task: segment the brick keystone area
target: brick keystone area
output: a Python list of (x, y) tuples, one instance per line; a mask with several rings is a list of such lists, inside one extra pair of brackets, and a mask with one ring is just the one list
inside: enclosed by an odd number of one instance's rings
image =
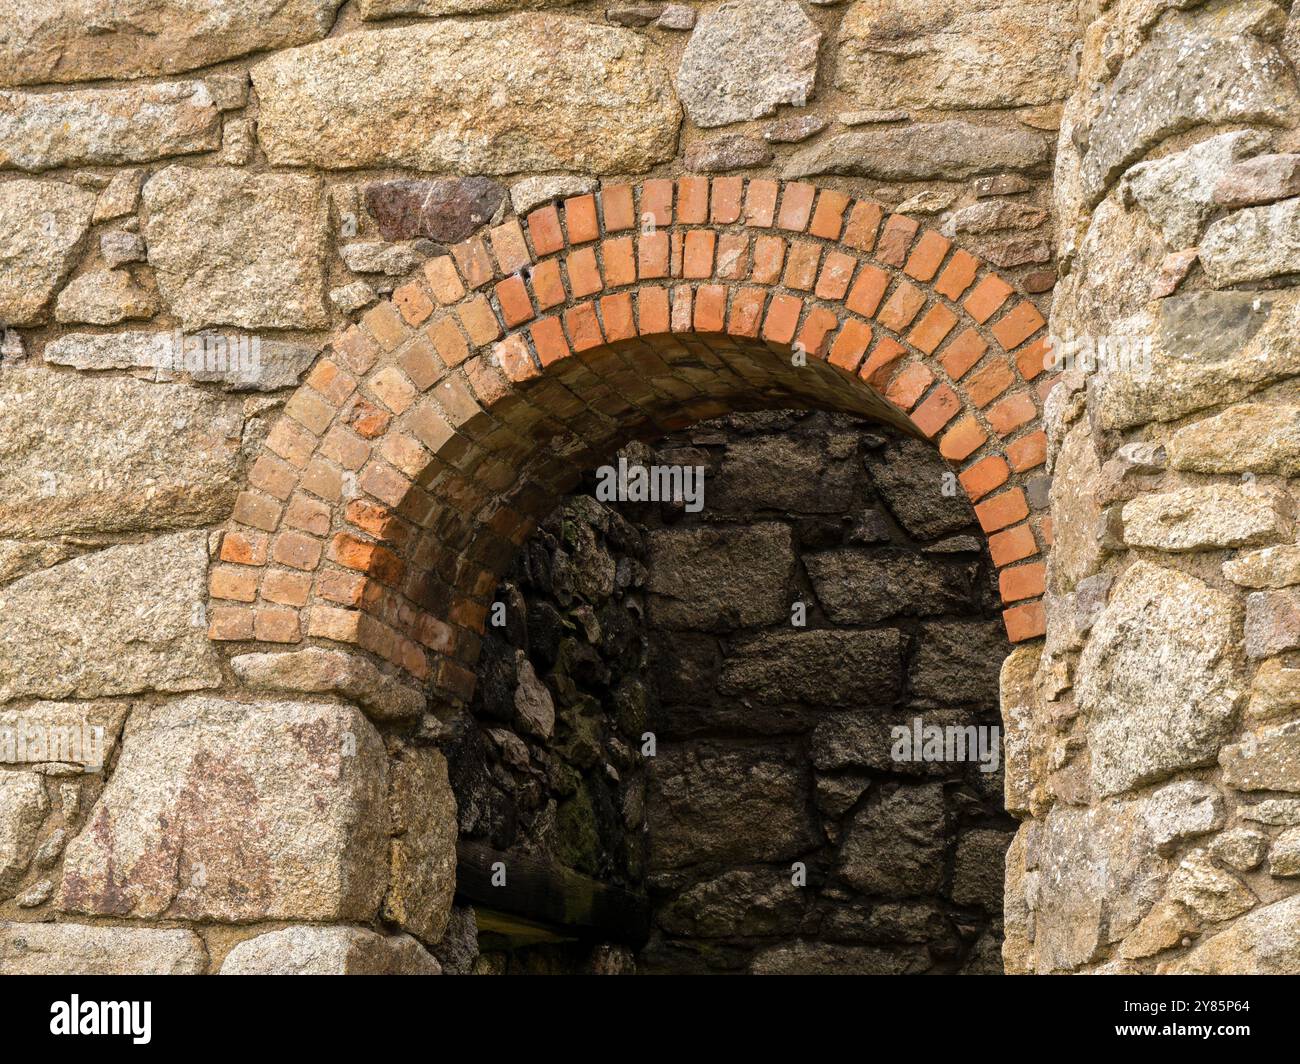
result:
[(564, 493), (624, 442), (657, 436), (730, 411), (795, 406), (818, 407), (887, 420), (933, 441), (958, 474), (991, 545), (1011, 640), (1025, 642), (1045, 633), (1042, 564), (1050, 533), (1043, 491), (1027, 490), (1046, 460), (1041, 404), (1054, 379), (1044, 371), (1045, 322), (1035, 305), (973, 254), (874, 202), (806, 183), (727, 177), (687, 177), (615, 186), (538, 207), (453, 247), (333, 339), (274, 426), (237, 501), (210, 578), (212, 639), (251, 644), (349, 643), (387, 660), (455, 700), (469, 697), (489, 598), (515, 551)]

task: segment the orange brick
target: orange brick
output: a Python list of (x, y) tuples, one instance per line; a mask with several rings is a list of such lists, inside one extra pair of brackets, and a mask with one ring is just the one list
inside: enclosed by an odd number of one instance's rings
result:
[(1005, 436), (1033, 419), (1038, 414), (1033, 401), (1027, 394), (1021, 393), (1008, 396), (989, 408), (985, 415), (990, 425), (999, 436)]
[(465, 290), (451, 256), (441, 256), (425, 262), (424, 271), (431, 290), (438, 302), (445, 306), (457, 302), (464, 294)]
[(454, 245), (450, 249), (462, 276), (470, 289), (476, 289), (489, 282), (494, 275), (494, 268), (485, 244), (480, 237), (474, 237)]
[(868, 265), (862, 269), (847, 298), (846, 305), (850, 310), (865, 317), (873, 317), (879, 305), (890, 279), (889, 274), (877, 267)]
[(311, 576), (305, 573), (297, 573), (281, 569), (273, 569), (268, 571), (262, 585), (261, 592), (264, 599), (283, 605), (294, 606), (302, 606), (306, 604), (310, 592), (312, 580)]
[(323, 546), (320, 541), (299, 532), (292, 531), (283, 533), (277, 537), (272, 547), (271, 559), (279, 564), (302, 570), (311, 570), (316, 568), (321, 556)]
[(831, 364), (850, 372), (855, 372), (870, 343), (872, 331), (868, 325), (850, 318), (846, 323), (832, 344), (828, 360)]
[(814, 306), (809, 312), (796, 342), (810, 356), (822, 359), (827, 357), (827, 337), (839, 326), (839, 321), (835, 314), (826, 308)]
[(530, 327), (530, 332), (536, 352), (544, 368), (570, 355), (567, 341), (559, 318), (553, 316), (540, 319)]
[(885, 398), (904, 411), (910, 410), (930, 386), (934, 379), (933, 374), (927, 367), (920, 363), (912, 363), (901, 370), (890, 382), (885, 391)]
[(982, 409), (1007, 390), (1016, 378), (1002, 355), (996, 354), (982, 368), (968, 377), (964, 383), (965, 390), (969, 400), (977, 409)]
[(363, 323), (384, 350), (391, 351), (399, 344), (406, 335), (406, 327), (400, 315), (391, 303), (380, 303), (364, 314), (362, 318)]
[(778, 294), (773, 297), (764, 320), (762, 337), (777, 343), (790, 343), (793, 339), (803, 305), (802, 300), (786, 294)]
[(844, 225), (844, 215), (850, 200), (849, 196), (836, 190), (824, 189), (820, 193), (809, 230), (811, 234), (817, 237), (830, 240), (837, 240)]
[(755, 239), (753, 255), (752, 278), (757, 284), (775, 284), (780, 277), (785, 255), (785, 241), (779, 236), (765, 234)]
[(1013, 643), (1024, 642), (1044, 635), (1046, 631), (1046, 618), (1044, 604), (1040, 601), (1022, 604), (1004, 611), (1003, 617), (1009, 640)]
[(807, 241), (796, 241), (791, 245), (783, 281), (786, 287), (801, 291), (810, 291), (815, 283), (821, 252), (821, 245)]
[(267, 558), (270, 537), (262, 533), (244, 530), (234, 530), (224, 533), (220, 554), (220, 560), (245, 565), (263, 565)]
[(480, 347), (497, 339), (501, 334), (500, 326), (487, 299), (480, 295), (457, 308), (457, 313), (464, 328), (474, 346)]
[(979, 268), (979, 260), (964, 250), (958, 249), (953, 255), (934, 286), (936, 292), (955, 302), (966, 290), (974, 280)]
[(935, 275), (944, 258), (952, 245), (949, 239), (932, 230), (927, 230), (920, 238), (904, 266), (904, 272), (920, 281), (930, 281)]
[(256, 460), (249, 474), (249, 481), (252, 486), (273, 496), (282, 501), (287, 499), (297, 483), (296, 471), (291, 466), (272, 455), (264, 453)]
[(848, 289), (857, 261), (852, 257), (840, 251), (832, 250), (827, 254), (820, 271), (814, 293), (820, 298), (830, 300), (839, 300), (843, 298)]
[(754, 179), (749, 182), (743, 214), (745, 224), (755, 227), (770, 227), (773, 223), (779, 186), (776, 181), (764, 179)]
[(999, 455), (990, 455), (975, 463), (960, 474), (959, 480), (972, 501), (976, 501), (1006, 482), (1011, 474), (1005, 460)]
[(694, 279), (704, 279), (712, 276), (716, 235), (711, 229), (695, 229), (687, 232), (685, 236), (683, 264), (683, 276)]
[(891, 337), (881, 337), (858, 372), (859, 377), (875, 388), (883, 388), (893, 374), (895, 363), (907, 353), (906, 349)]
[(1045, 566), (1041, 561), (1000, 570), (999, 576), (999, 587), (1002, 601), (1008, 603), (1024, 599), (1041, 596), (1045, 589)]
[(452, 367), (459, 365), (469, 357), (470, 351), (467, 341), (453, 319), (448, 314), (428, 328), (427, 334), (439, 356), (447, 366)]
[(730, 334), (757, 338), (766, 295), (764, 289), (747, 288), (738, 291), (733, 299), (726, 331)]
[(1039, 551), (1031, 528), (1027, 522), (989, 536), (989, 545), (990, 557), (996, 567), (1001, 567), (1034, 555)]
[(697, 288), (694, 312), (694, 327), (696, 332), (719, 333), (724, 332), (727, 289), (720, 285), (707, 285)]
[(595, 196), (591, 194), (585, 194), (564, 200), (564, 215), (565, 227), (570, 244), (579, 244), (597, 240), (600, 234), (597, 216)]
[(719, 279), (737, 281), (745, 277), (749, 268), (749, 238), (744, 232), (738, 233), (723, 233), (719, 238), (716, 255), (716, 274)]
[(606, 285), (611, 288), (632, 284), (636, 279), (636, 264), (634, 243), (632, 237), (622, 237), (614, 239), (606, 239), (601, 245)]
[(660, 287), (648, 287), (640, 290), (637, 294), (637, 308), (638, 330), (641, 335), (666, 333), (670, 331), (670, 316), (667, 290)]
[(906, 282), (901, 282), (895, 289), (877, 316), (877, 320), (894, 332), (900, 332), (909, 324), (924, 305), (926, 300), (925, 294), (918, 288)]
[(777, 220), (777, 227), (794, 232), (803, 232), (807, 227), (811, 214), (812, 206), (816, 193), (816, 187), (807, 183), (800, 182), (787, 184), (782, 197), (780, 210)]
[(534, 250), (538, 256), (553, 254), (564, 247), (564, 237), (560, 223), (558, 210), (554, 204), (548, 204), (530, 212), (527, 219), (528, 227)]
[(210, 611), (208, 635), (211, 639), (222, 641), (244, 641), (253, 639), (253, 610), (242, 607), (215, 607)]
[(647, 214), (656, 227), (664, 227), (672, 224), (672, 207), (674, 186), (672, 180), (662, 179), (647, 180), (642, 184), (641, 207), (642, 220), (645, 221)]
[(433, 312), (433, 302), (420, 284), (412, 282), (396, 289), (392, 295), (393, 302), (406, 322), (412, 326), (420, 324)]
[(513, 218), (489, 230), (489, 237), (494, 255), (502, 273), (513, 273), (524, 268), (531, 262), (531, 256), (518, 221)]
[(494, 289), (506, 327), (513, 327), (532, 318), (535, 314), (525, 283), (519, 275), (512, 275), (496, 285)]
[(741, 204), (745, 180), (741, 177), (720, 177), (712, 180), (710, 219), (715, 224), (730, 224), (739, 220), (741, 212)]
[(678, 224), (693, 225), (702, 224), (707, 221), (709, 206), (709, 183), (706, 177), (686, 176), (679, 179), (677, 185), (677, 204), (676, 215)]
[(1040, 329), (1045, 323), (1043, 316), (1032, 302), (1025, 300), (1016, 305), (991, 328), (996, 339), (1008, 350), (1012, 350)]
[(537, 264), (531, 271), (531, 281), (534, 295), (539, 309), (544, 311), (564, 303), (568, 297), (562, 280), (560, 264), (557, 259), (551, 259)]
[(941, 382), (910, 415), (912, 422), (928, 437), (933, 437), (958, 413), (961, 407), (960, 399), (955, 391), (948, 385)]
[(1012, 286), (996, 275), (988, 275), (980, 281), (965, 299), (963, 306), (976, 322), (983, 324), (1001, 307), (1012, 292)]
[(1022, 472), (1044, 463), (1046, 458), (1047, 442), (1046, 432), (1040, 430), (1019, 439), (1007, 446), (1006, 452), (1011, 468), (1017, 472)]
[(566, 311), (564, 319), (573, 350), (578, 351), (589, 350), (604, 343), (594, 304), (589, 301), (578, 305)]
[(597, 263), (596, 250), (592, 246), (575, 250), (567, 256), (566, 261), (570, 292), (575, 299), (594, 294), (602, 289), (603, 283)]
[(666, 278), (669, 273), (669, 235), (667, 231), (659, 230), (651, 234), (641, 233), (638, 245), (638, 262), (639, 278)]
[(939, 446), (940, 453), (949, 460), (960, 461), (976, 451), (987, 440), (987, 435), (979, 424), (973, 417), (967, 416), (959, 421), (944, 435)]
[(976, 505), (975, 512), (982, 529), (987, 533), (994, 532), (1023, 520), (1030, 513), (1022, 488), (1013, 488)]
[(1015, 356), (1016, 366), (1022, 378), (1027, 381), (1031, 381), (1045, 371), (1049, 362), (1053, 361), (1050, 341), (1050, 337), (1044, 336), (1023, 348)]
[(940, 362), (947, 374), (954, 380), (958, 380), (978, 362), (988, 348), (988, 343), (973, 328), (967, 328), (950, 342), (940, 357)]
[(301, 639), (298, 614), (296, 610), (267, 607), (259, 607), (253, 610), (254, 637), (259, 641), (285, 643), (296, 642)]
[(911, 332), (908, 339), (911, 344), (926, 354), (931, 354), (946, 337), (957, 322), (957, 315), (942, 303), (935, 303)]
[(496, 361), (510, 381), (519, 382), (540, 377), (540, 371), (536, 368), (526, 342), (520, 334), (509, 336), (495, 347)]
[(606, 338), (611, 343), (621, 340), (630, 339), (636, 335), (636, 331), (631, 293), (624, 293), (602, 297), (600, 301), (600, 311)]
[(636, 218), (633, 191), (630, 185), (605, 186), (600, 193), (600, 199), (606, 232), (615, 232), (636, 228)]
[(212, 571), (209, 582), (209, 591), (212, 597), (219, 599), (252, 603), (256, 598), (260, 569), (234, 566), (217, 566)]
[(843, 243), (859, 251), (868, 252), (873, 250), (883, 211), (879, 204), (867, 201), (858, 201), (854, 206), (842, 237)]
[(891, 265), (901, 267), (905, 260), (908, 249), (919, 228), (919, 221), (905, 215), (892, 215), (886, 223), (875, 252), (877, 259)]

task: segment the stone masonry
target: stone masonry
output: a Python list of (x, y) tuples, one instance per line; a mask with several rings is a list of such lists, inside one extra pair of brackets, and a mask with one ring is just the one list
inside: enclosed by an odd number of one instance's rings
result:
[[(452, 725), (473, 702), (492, 596), (531, 534), (592, 469), (618, 451), (732, 413), (812, 408), (874, 421), (938, 453), (970, 500), (998, 586), (1007, 811), (1022, 820), (1006, 859), (1004, 962), (1008, 972), (1300, 972), (1297, 551), (1292, 478), (1299, 474), (1295, 278), (1300, 275), (1300, 35), (1287, 5), (1265, 0), (733, 0), (651, 4), (588, 0), (8, 0), (0, 20), (0, 972), (406, 972), (460, 971), (465, 922), (453, 904), (458, 811)], [(854, 617), (868, 608), (846, 563), (826, 561), (824, 607)], [(919, 824), (937, 804), (929, 792), (863, 814)], [(711, 625), (704, 588), (674, 590), (686, 632)], [(903, 596), (917, 572), (903, 561), (889, 586)]]

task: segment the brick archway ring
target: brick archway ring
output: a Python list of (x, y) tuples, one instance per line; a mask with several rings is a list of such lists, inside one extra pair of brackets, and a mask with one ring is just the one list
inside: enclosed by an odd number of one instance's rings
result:
[(615, 187), (545, 205), (455, 246), (333, 339), (276, 422), (241, 491), (210, 574), (209, 635), (242, 652), (339, 643), (362, 649), (455, 701), (468, 698), (490, 596), (517, 548), (582, 474), (630, 438), (648, 439), (731, 410), (804, 404), (889, 420), (936, 442), (971, 500), (997, 566), (1008, 636), (1016, 643), (1044, 634), (1044, 557), (1052, 535), (1043, 491), (1026, 490), (1046, 458), (1041, 405), (1050, 386), (1044, 318), (1004, 279), (949, 239), (871, 201), (806, 183), (691, 176)]

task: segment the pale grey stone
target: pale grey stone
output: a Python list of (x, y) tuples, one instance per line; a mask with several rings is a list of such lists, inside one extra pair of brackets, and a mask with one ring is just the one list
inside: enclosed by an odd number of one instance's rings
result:
[(1291, 477), (1300, 474), (1300, 405), (1293, 403), (1248, 403), (1232, 406), (1221, 413), (1178, 430), (1167, 444), (1172, 468), (1205, 473), (1265, 473)]
[(95, 194), (64, 182), (21, 179), (0, 183), (0, 320), (9, 325), (33, 325), (42, 322), (50, 299), (74, 267), (81, 242), (87, 231), (96, 199)]
[(1122, 512), (1126, 544), (1176, 552), (1259, 545), (1287, 537), (1291, 529), (1287, 497), (1278, 488), (1262, 485), (1232, 485), (1214, 484), (1180, 488), (1172, 491), (1140, 496), (1124, 504)]
[(0, 923), (0, 975), (168, 975), (201, 974), (207, 969), (208, 957), (200, 937), (190, 930), (100, 926), (69, 923)]
[(111, 325), (130, 319), (150, 318), (157, 311), (157, 301), (151, 294), (138, 285), (126, 269), (93, 269), (72, 280), (58, 296), (55, 306), (55, 319), (64, 324), (82, 324)]
[(347, 650), (319, 647), (308, 647), (303, 649), (278, 653), (254, 653), (237, 655), (230, 660), (231, 667), (242, 682), (255, 689), (336, 694), (357, 704), (372, 718), (383, 721), (413, 720), (422, 715), (427, 704), (423, 691), (396, 675), (384, 671), (368, 657)]
[(138, 233), (115, 230), (103, 234), (100, 238), (100, 251), (106, 265), (111, 268), (132, 262), (142, 261), (146, 254), (143, 240)]
[(288, 47), (327, 35), (342, 0), (225, 0), (217, 5), (204, 0), (8, 0), (0, 27), (0, 85), (83, 81), (175, 74), (257, 51)]
[(1240, 612), (1232, 598), (1187, 575), (1139, 561), (1123, 572), (1093, 629), (1078, 665), (1074, 684), (1079, 703), (1087, 714), (1092, 786), (1100, 796), (1112, 795), (1183, 769), (1212, 763), (1233, 724), (1242, 684), (1236, 629)]
[(1214, 202), (1219, 206), (1231, 209), (1258, 205), (1300, 195), (1300, 153), (1263, 155), (1237, 163), (1222, 175), (1214, 189)]
[(202, 81), (184, 81), (122, 88), (77, 90), (48, 93), (0, 92), (0, 167), (36, 171), (79, 165), (115, 165), (144, 162), (177, 155), (215, 150), (221, 142), (221, 122), (207, 87)]
[(1003, 731), (1003, 770), (1005, 807), (1011, 814), (1022, 814), (1028, 812), (1031, 792), (1034, 784), (1031, 739), (1037, 695), (1035, 676), (1042, 653), (1042, 644), (1030, 643), (1018, 646), (1007, 656), (1002, 665), (999, 683), (1000, 696), (999, 700)]
[[(372, 20), (406, 15), (431, 16), (490, 13), (495, 12), (563, 7), (573, 4), (577, 0), (360, 0), (360, 14), (363, 19)], [(664, 4), (652, 4), (656, 12), (645, 21), (652, 21), (663, 8)]]
[(423, 257), (412, 247), (406, 244), (372, 241), (347, 244), (340, 247), (340, 254), (348, 268), (357, 273), (377, 273), (392, 276), (402, 276), (412, 271), (423, 261)]
[(358, 280), (344, 286), (332, 288), (329, 293), (330, 302), (345, 314), (350, 314), (376, 301), (379, 297), (372, 287), (363, 281)]
[(428, 944), (438, 943), (447, 928), (456, 882), (456, 843), (458, 835), (456, 803), (449, 781), (446, 761), (442, 754), (428, 746), (403, 749), (390, 763), (391, 878), (383, 906), (384, 918)]
[(1271, 825), (1300, 825), (1300, 799), (1267, 799), (1241, 808), (1240, 813), (1243, 820)]
[(1255, 659), (1267, 658), (1284, 651), (1300, 648), (1300, 590), (1286, 589), (1277, 591), (1255, 592), (1247, 596), (1244, 645), (1248, 656)]
[(92, 221), (99, 222), (118, 218), (135, 213), (139, 202), (140, 192), (147, 171), (139, 169), (116, 170), (109, 183), (99, 195), (93, 212)]
[(1157, 850), (1165, 854), (1173, 853), (1178, 844), (1187, 839), (1215, 831), (1224, 824), (1224, 813), (1222, 797), (1218, 790), (1209, 784), (1198, 781), (1180, 781), (1162, 787), (1142, 802), (1141, 812)]
[(1211, 921), (1230, 919), (1247, 911), (1256, 904), (1257, 899), (1248, 887), (1230, 873), (1216, 866), (1203, 849), (1187, 854), (1169, 878), (1168, 897), (1187, 906), (1203, 919)]
[(260, 98), (258, 136), (271, 164), (327, 167), (398, 166), (434, 172), (497, 174), (566, 169), (600, 173), (642, 172), (675, 154), (680, 115), (667, 72), (641, 36), (631, 31), (559, 16), (524, 14), (490, 22), (450, 20), (346, 36), (278, 54), (253, 67), (252, 77)]
[(219, 971), (220, 975), (439, 975), (442, 970), (436, 959), (422, 948), (417, 940), (406, 934), (381, 935), (365, 928), (341, 926), (293, 926), (265, 933), (239, 943), (226, 956)]
[(876, 108), (841, 112), (836, 116), (840, 124), (851, 127), (862, 125), (903, 122), (910, 120), (910, 112), (902, 109), (885, 109)]
[(214, 686), (221, 681), (215, 651), (207, 635), (201, 608), (207, 592), (207, 532), (197, 531), (169, 535), (144, 543), (114, 545), (23, 578), (4, 588), (0, 610), (0, 702), (24, 696), (93, 698), (148, 691), (185, 691)]
[(766, 142), (757, 138), (742, 135), (721, 136), (710, 141), (693, 144), (686, 152), (686, 169), (694, 173), (717, 173), (763, 166), (773, 159), (773, 151)]
[(186, 330), (221, 324), (246, 327), (319, 328), (329, 323), (324, 304), (327, 247), (327, 209), (319, 178), (284, 174), (254, 174), (222, 169), (194, 169), (172, 165), (151, 178), (144, 187), (145, 223), (144, 232), (161, 293)]
[(1300, 199), (1292, 198), (1268, 205), (1241, 210), (1212, 224), (1208, 229), (1200, 245), (1200, 259), (1208, 279), (1217, 288), (1300, 271)]
[(1225, 783), (1241, 791), (1269, 790), (1274, 791), (1300, 792), (1300, 722), (1291, 722), (1249, 734), (1242, 742), (1224, 747), (1219, 756)]
[(1169, 969), (1172, 974), (1215, 974), (1219, 975), (1250, 974), (1300, 974), (1300, 893), (1257, 909), (1218, 934), (1202, 940), (1186, 957), (1174, 963)]
[(942, 231), (950, 236), (960, 232), (979, 234), (1009, 229), (1031, 229), (1040, 226), (1047, 218), (1047, 211), (1026, 203), (1002, 200), (984, 200), (955, 211), (944, 224)]
[(962, 120), (949, 119), (940, 121), (851, 132), (810, 145), (791, 156), (782, 169), (782, 177), (793, 178), (827, 174), (897, 180), (957, 179), (1001, 171), (1031, 171), (1045, 168), (1049, 158), (1048, 144), (1040, 134), (1025, 130), (975, 124)]
[(840, 28), (836, 86), (847, 94), (877, 106), (935, 109), (1001, 108), (1043, 104), (1064, 98), (1073, 86), (1068, 58), (1080, 31), (1076, 6), (1068, 0), (859, 0), (849, 5)]
[(97, 378), (60, 372), (35, 363), (0, 373), (0, 535), (49, 536), (61, 533), (127, 531), (191, 527), (225, 518), (235, 498), (243, 419), (239, 401), (180, 385), (157, 385), (127, 377)]
[(126, 727), (116, 768), (78, 835), (67, 846), (57, 905), (61, 911), (84, 914), (245, 922), (259, 920), (371, 920), (376, 916), (388, 876), (387, 758), (380, 736), (356, 708), (335, 704), (291, 702), (240, 703), (208, 696), (192, 696), (165, 705), (136, 704)]
[(797, 115), (775, 121), (764, 130), (764, 138), (773, 143), (798, 143), (806, 140), (820, 132), (827, 126), (827, 120), (817, 115)]
[(1300, 584), (1300, 544), (1284, 544), (1241, 553), (1223, 564), (1223, 573), (1226, 578), (1244, 587), (1277, 589)]
[(1251, 870), (1259, 866), (1268, 851), (1269, 839), (1259, 832), (1245, 828), (1234, 828), (1219, 835), (1211, 842), (1209, 848), (1211, 856), (1234, 870), (1242, 872)]
[(708, 128), (772, 115), (781, 104), (804, 106), (813, 92), (821, 33), (794, 0), (732, 0), (706, 12), (695, 27), (682, 58), (676, 81), (678, 93), (689, 117), (697, 126)]
[(1267, 147), (1268, 137), (1261, 132), (1247, 130), (1213, 137), (1182, 151), (1134, 166), (1124, 177), (1124, 191), (1142, 207), (1160, 229), (1169, 249), (1187, 248), (1196, 244), (1202, 228), (1217, 208), (1214, 198), (1214, 190), (1219, 180), (1237, 160)]
[(510, 187), (511, 203), (517, 215), (523, 216), (535, 208), (549, 201), (576, 196), (596, 191), (596, 179), (585, 175), (570, 174), (525, 178)]
[(12, 897), (32, 858), (38, 832), (49, 807), (42, 776), (33, 772), (0, 770), (0, 898)]
[(1291, 715), (1293, 710), (1300, 708), (1300, 670), (1295, 663), (1281, 658), (1261, 662), (1252, 682), (1247, 717), (1254, 721), (1268, 721)]
[(519, 724), (527, 733), (543, 740), (550, 740), (555, 728), (555, 707), (550, 692), (538, 677), (526, 654), (521, 650), (516, 650), (516, 673), (518, 680), (514, 695), (514, 706)]
[(1300, 876), (1300, 828), (1292, 828), (1281, 833), (1274, 841), (1268, 855), (1268, 873), (1275, 877), (1291, 877)]
[(1272, 4), (1254, 0), (1227, 8), (1172, 13), (1157, 24), (1146, 44), (1125, 60), (1102, 99), (1100, 112), (1088, 132), (1081, 176), (1082, 192), (1088, 203), (1095, 203), (1120, 173), (1165, 138), (1196, 126), (1258, 121), (1272, 125), (1287, 124), (1299, 111), (1294, 74), (1278, 49), (1265, 39), (1281, 28), (1282, 12)]

